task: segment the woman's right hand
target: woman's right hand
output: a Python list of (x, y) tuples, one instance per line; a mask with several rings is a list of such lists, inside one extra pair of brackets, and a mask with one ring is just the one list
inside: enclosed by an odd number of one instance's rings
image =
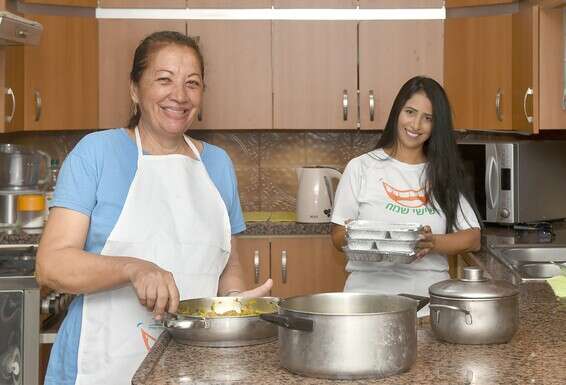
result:
[(171, 272), (165, 270), (153, 263), (141, 260), (137, 260), (127, 264), (124, 269), (135, 290), (140, 303), (153, 313), (155, 319), (159, 320), (164, 312), (176, 313), (179, 303), (179, 292)]

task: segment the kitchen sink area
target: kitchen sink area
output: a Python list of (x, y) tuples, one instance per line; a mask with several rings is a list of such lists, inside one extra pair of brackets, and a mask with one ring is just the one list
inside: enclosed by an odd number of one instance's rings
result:
[(562, 274), (566, 274), (566, 244), (553, 244), (549, 245), (533, 244), (509, 245), (496, 245), (489, 246), (490, 250), (497, 259), (516, 273), (522, 281), (541, 281)]

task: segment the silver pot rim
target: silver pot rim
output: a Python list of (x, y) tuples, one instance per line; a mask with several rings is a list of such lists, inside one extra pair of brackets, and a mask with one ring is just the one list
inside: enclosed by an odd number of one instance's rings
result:
[(471, 301), (477, 302), (481, 302), (498, 301), (500, 300), (513, 298), (518, 296), (520, 294), (518, 293), (514, 293), (516, 294), (506, 296), (486, 298), (474, 298), (470, 297), (466, 298), (460, 297), (452, 297), (442, 296), (431, 294), (430, 295), (431, 300), (434, 299), (438, 299), (458, 302)]

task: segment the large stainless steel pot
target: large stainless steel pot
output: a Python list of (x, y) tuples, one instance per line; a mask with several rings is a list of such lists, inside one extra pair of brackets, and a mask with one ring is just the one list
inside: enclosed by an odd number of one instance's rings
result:
[(460, 344), (494, 344), (508, 342), (517, 331), (519, 324), (519, 290), (509, 283), (504, 281), (494, 281), (484, 278), (482, 270), (477, 267), (465, 267), (463, 273), (463, 277), (458, 280), (449, 280), (436, 283), (429, 288), (430, 298), (431, 324), (432, 330), (437, 338), (448, 342)]
[[(259, 313), (271, 313), (276, 311), (279, 298), (269, 297), (254, 298), (232, 297), (213, 297), (185, 300), (180, 302), (178, 312), (163, 321), (163, 325), (177, 342), (190, 345), (214, 347), (229, 347), (253, 345), (272, 341), (277, 338), (277, 327), (259, 318)], [(245, 316), (235, 314), (244, 312), (252, 315)], [(227, 311), (229, 315), (221, 315)]]
[(392, 295), (378, 295), (358, 293), (324, 293), (312, 295), (295, 297), (283, 300), (279, 304), (279, 314), (265, 314), (260, 317), (279, 325), (279, 352), (280, 364), (291, 372), (313, 377), (336, 379), (381, 378), (408, 370), (415, 361), (417, 352), (416, 315), (417, 310), (428, 302), (427, 298), (417, 297), (423, 301)]
[(0, 191), (6, 191), (37, 190), (38, 186), (45, 183), (49, 172), (50, 162), (50, 156), (41, 151), (11, 144), (0, 144)]

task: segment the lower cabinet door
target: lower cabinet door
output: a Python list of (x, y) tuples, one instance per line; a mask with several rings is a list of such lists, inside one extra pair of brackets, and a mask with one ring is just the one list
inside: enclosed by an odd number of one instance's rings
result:
[(265, 238), (250, 238), (236, 237), (236, 249), (238, 253), (241, 265), (243, 270), (246, 289), (254, 288), (264, 283), (270, 277), (270, 246), (269, 239)]
[(323, 236), (294, 238), (272, 238), (271, 243), (271, 276), (274, 282), (272, 292), (273, 296), (285, 298), (293, 296), (325, 292), (343, 291), (346, 276), (344, 255), (334, 248), (328, 235)]

